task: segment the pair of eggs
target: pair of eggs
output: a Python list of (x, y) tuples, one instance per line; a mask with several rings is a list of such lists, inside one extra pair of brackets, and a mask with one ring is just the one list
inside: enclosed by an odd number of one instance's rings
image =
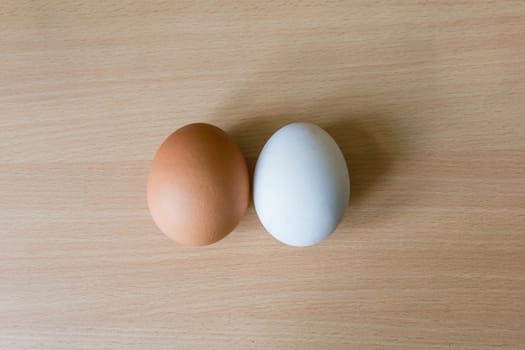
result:
[[(245, 159), (238, 144), (222, 130), (210, 124), (198, 123), (187, 125), (177, 130), (166, 139), (157, 152), (152, 163), (148, 180), (147, 196), (150, 213), (159, 229), (173, 240), (185, 245), (196, 246), (207, 245), (218, 241), (234, 230), (246, 212), (250, 199), (250, 177)], [(321, 128), (311, 123), (291, 123), (276, 131), (265, 144), (257, 160), (253, 181), (253, 199), (256, 212), (265, 229), (278, 240), (288, 245), (302, 247), (316, 244), (330, 235), (341, 220), (349, 201), (350, 183), (347, 166), (343, 154), (331, 136)]]

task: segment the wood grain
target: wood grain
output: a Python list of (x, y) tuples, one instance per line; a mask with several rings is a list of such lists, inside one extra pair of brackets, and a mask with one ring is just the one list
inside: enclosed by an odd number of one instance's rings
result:
[[(525, 347), (525, 5), (523, 1), (83, 1), (38, 1), (3, 0), (0, 6), (0, 349), (521, 349)], [(183, 248), (167, 240), (154, 226), (145, 206), (145, 184), (150, 160), (161, 141), (174, 129), (192, 121), (209, 121), (227, 130), (241, 145), (252, 166), (268, 135), (289, 121), (313, 121), (326, 128), (339, 143), (348, 160), (352, 179), (352, 200), (345, 219), (331, 238), (314, 247), (299, 250), (281, 245), (264, 232), (252, 208), (236, 231), (218, 244), (202, 249)]]

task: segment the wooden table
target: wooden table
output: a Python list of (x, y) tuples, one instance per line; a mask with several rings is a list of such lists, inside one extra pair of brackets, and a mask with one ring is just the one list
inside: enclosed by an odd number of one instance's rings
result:
[[(0, 349), (525, 349), (525, 3), (521, 1), (157, 1), (36, 1), (2, 0), (0, 12)], [(266, 234), (251, 207), (238, 229), (220, 243), (201, 249), (181, 247), (161, 235), (149, 216), (144, 198), (149, 163), (161, 141), (174, 129), (199, 120), (222, 126), (239, 142), (252, 167), (260, 149), (271, 133), (289, 121), (310, 121), (325, 127), (337, 140), (348, 159), (352, 182), (352, 200), (342, 224), (328, 240), (306, 250), (284, 246)]]

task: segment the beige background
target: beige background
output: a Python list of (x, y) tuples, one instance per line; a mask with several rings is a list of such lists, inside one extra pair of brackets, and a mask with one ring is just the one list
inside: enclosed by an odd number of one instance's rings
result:
[[(525, 3), (521, 1), (189, 1), (1, 1), (0, 8), (0, 349), (17, 349), (525, 349)], [(252, 166), (267, 136), (288, 121), (313, 121), (326, 128), (339, 143), (349, 161), (353, 195), (345, 220), (329, 239), (310, 249), (295, 249), (280, 244), (264, 232), (252, 207), (236, 231), (218, 244), (202, 249), (183, 248), (163, 237), (151, 221), (145, 204), (145, 184), (150, 160), (161, 141), (174, 129), (193, 121), (208, 121), (226, 129), (240, 143)]]

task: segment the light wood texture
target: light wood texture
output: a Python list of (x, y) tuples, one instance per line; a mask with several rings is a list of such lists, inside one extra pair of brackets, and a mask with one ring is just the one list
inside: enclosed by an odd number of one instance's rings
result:
[[(2, 0), (0, 12), (0, 349), (525, 349), (525, 1), (142, 1), (38, 1)], [(327, 129), (339, 143), (349, 161), (352, 181), (351, 205), (339, 229), (327, 240), (309, 249), (295, 249), (280, 244), (264, 232), (252, 207), (236, 231), (218, 244), (199, 250), (176, 245), (159, 233), (148, 214), (145, 201), (145, 184), (150, 161), (159, 145), (172, 130), (194, 121), (208, 121), (225, 129), (240, 143), (252, 166), (267, 136), (288, 121), (314, 121)]]

